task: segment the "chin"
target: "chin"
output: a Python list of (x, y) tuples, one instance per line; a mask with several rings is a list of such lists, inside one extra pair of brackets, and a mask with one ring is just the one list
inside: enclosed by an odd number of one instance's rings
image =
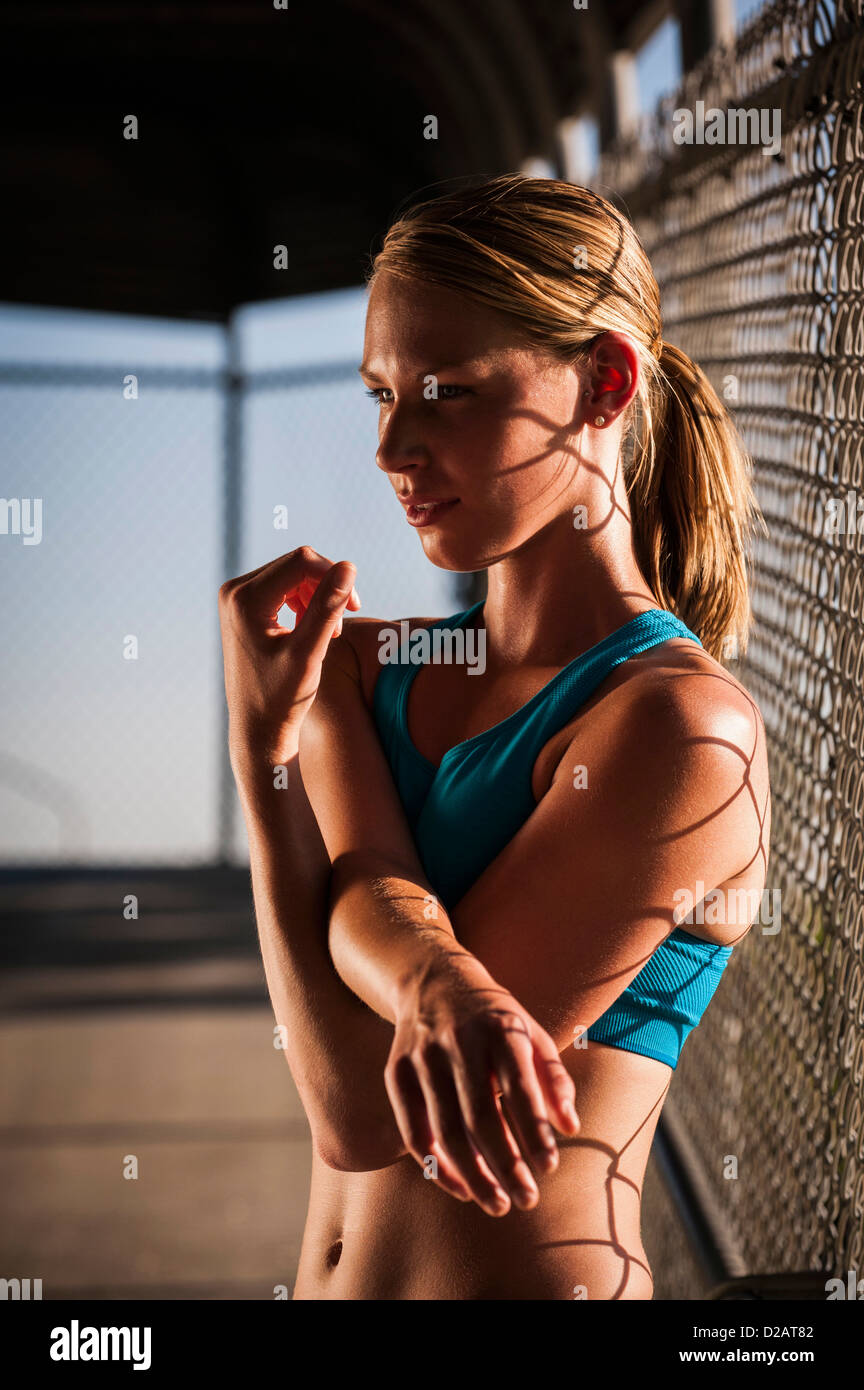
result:
[(482, 569), (487, 563), (478, 553), (475, 547), (470, 547), (464, 544), (458, 545), (431, 537), (422, 542), (426, 559), (436, 567), (447, 571), (467, 573)]

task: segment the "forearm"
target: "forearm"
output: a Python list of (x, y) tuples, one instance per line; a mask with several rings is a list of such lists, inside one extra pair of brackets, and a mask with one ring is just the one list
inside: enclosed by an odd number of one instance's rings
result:
[(246, 754), (232, 758), (248, 833), (253, 896), (265, 974), (286, 1057), (306, 1111), (318, 1152), (332, 1167), (356, 1169), (382, 1167), (405, 1153), (384, 1086), (383, 1075), (393, 1038), (393, 1028), (363, 1005), (337, 976), (329, 954), (326, 928), (331, 865), (302, 781), (296, 754), (285, 761), (280, 783), (269, 765), (252, 766)]
[(436, 974), (444, 974), (455, 965), (469, 965), (480, 975), (485, 973), (481, 964), (457, 942), (447, 913), (421, 875), (412, 873), (384, 857), (366, 852), (343, 856), (332, 866), (329, 938), (330, 954), (341, 980), (382, 1019), (395, 1024), (406, 1001), (422, 981)]
[[(527, 1211), (540, 1199), (533, 1173), (551, 1171), (558, 1162), (553, 1126), (572, 1136), (580, 1125), (573, 1106), (573, 1086), (553, 1041), (513, 996), (494, 979), (480, 960), (457, 942), (449, 916), (431, 896), (422, 876), (366, 852), (352, 864), (335, 862), (329, 937), (334, 961), (345, 982), (395, 1027), (394, 1046), (388, 1062), (387, 1081), (399, 1127), (414, 1160), (425, 1165), (431, 1152), (447, 1161), (451, 1195), (473, 1198), (490, 1215), (502, 1216), (513, 1205)], [(485, 1173), (477, 1165), (476, 1152), (484, 1158)]]

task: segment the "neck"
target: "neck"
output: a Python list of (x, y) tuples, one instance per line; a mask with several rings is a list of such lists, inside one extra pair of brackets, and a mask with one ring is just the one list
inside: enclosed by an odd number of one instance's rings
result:
[(602, 524), (583, 530), (574, 529), (571, 512), (563, 512), (516, 551), (493, 564), (488, 571), (488, 595), (483, 609), (488, 654), (500, 666), (525, 664), (562, 665), (580, 655), (641, 612), (659, 605), (639, 570), (634, 551), (629, 513), (616, 504)]

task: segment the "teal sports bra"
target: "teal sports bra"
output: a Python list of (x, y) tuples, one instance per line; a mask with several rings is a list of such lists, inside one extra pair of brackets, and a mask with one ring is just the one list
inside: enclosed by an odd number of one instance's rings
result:
[[(536, 805), (530, 783), (540, 749), (569, 721), (612, 669), (632, 656), (671, 638), (686, 637), (703, 644), (673, 613), (657, 608), (641, 613), (567, 665), (511, 716), (448, 750), (437, 768), (416, 749), (408, 733), (406, 710), (410, 684), (420, 666), (406, 659), (382, 665), (373, 694), (373, 718), (428, 879), (444, 909), (451, 910), (530, 816)], [(708, 943), (677, 927), (657, 948), (643, 968), (605, 1013), (587, 1029), (587, 1039), (654, 1058), (675, 1069), (686, 1037), (701, 1018), (718, 985), (733, 948)], [(428, 630), (462, 627), (484, 605), (482, 600), (465, 611), (428, 626)]]

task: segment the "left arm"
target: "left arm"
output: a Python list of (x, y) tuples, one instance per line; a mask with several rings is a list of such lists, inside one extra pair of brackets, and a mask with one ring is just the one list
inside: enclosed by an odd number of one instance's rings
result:
[[(496, 1178), (506, 1211), (508, 1192), (518, 1201), (520, 1187), (532, 1192), (534, 1180), (521, 1155), (545, 1170), (558, 1162), (551, 1121), (568, 1134), (579, 1126), (572, 1105), (575, 1090), (552, 1040), (514, 997), (503, 991), (480, 961), (456, 940), (453, 927), (426, 878), (363, 691), (360, 666), (375, 668), (357, 653), (374, 656), (378, 623), (354, 618), (347, 633), (333, 642), (315, 704), (303, 726), (301, 765), (310, 800), (332, 863), (330, 945), (339, 955), (342, 924), (353, 945), (349, 985), (383, 1020), (394, 1020), (399, 1006), (399, 984), (414, 966), (453, 966), (442, 970), (446, 1008), (462, 1014), (469, 1027), (477, 1019), (480, 1033), (505, 1034), (516, 1027), (524, 1039), (512, 1077), (508, 1051), (499, 1061), (522, 1153), (496, 1105), (490, 1079), (482, 1067), (476, 1068), (476, 1113), (470, 1135), (461, 1130), (450, 1097), (431, 1086), (431, 1105), (449, 1107), (450, 1120), (440, 1114), (436, 1128), (418, 1122), (412, 1130), (411, 1152), (422, 1158), (433, 1154), (448, 1192), (459, 1186), (486, 1210), (496, 1215)], [(397, 1035), (382, 1075), (398, 1121), (397, 1097), (389, 1078), (403, 1047)], [(380, 967), (381, 952), (394, 948), (398, 974), (392, 981)], [(404, 1035), (413, 1023), (400, 1017), (398, 1032)], [(445, 1126), (452, 1132), (439, 1143), (435, 1130)], [(478, 1166), (472, 1141), (488, 1165)], [(364, 653), (363, 642), (372, 640), (372, 653)]]
[[(331, 954), (342, 978), (397, 1028), (385, 1079), (404, 1140), (419, 1162), (428, 1151), (429, 1132), (453, 1153), (452, 1134), (462, 1143), (453, 1107), (443, 1098), (455, 1088), (465, 1129), (476, 1138), (484, 1084), (492, 1070), (509, 1104), (521, 1105), (520, 1078), (531, 1070), (532, 1041), (525, 1015), (562, 1050), (609, 1008), (675, 926), (676, 894), (689, 888), (698, 900), (753, 858), (760, 838), (759, 820), (745, 773), (758, 731), (752, 705), (738, 695), (692, 698), (690, 683), (677, 679), (647, 688), (611, 741), (594, 753), (585, 788), (574, 788), (571, 769), (582, 760), (577, 736), (559, 765), (549, 790), (520, 830), (447, 916), (439, 908), (438, 937), (431, 935), (420, 914), (422, 895), (406, 874), (382, 877), (379, 892), (399, 902), (386, 924), (362, 912), (363, 886), (349, 868), (342, 876), (330, 928)], [(479, 1039), (478, 1020), (487, 1023), (501, 1000), (506, 1012), (504, 1037)], [(481, 1151), (494, 1170), (502, 1160), (501, 1135), (481, 1128)]]

